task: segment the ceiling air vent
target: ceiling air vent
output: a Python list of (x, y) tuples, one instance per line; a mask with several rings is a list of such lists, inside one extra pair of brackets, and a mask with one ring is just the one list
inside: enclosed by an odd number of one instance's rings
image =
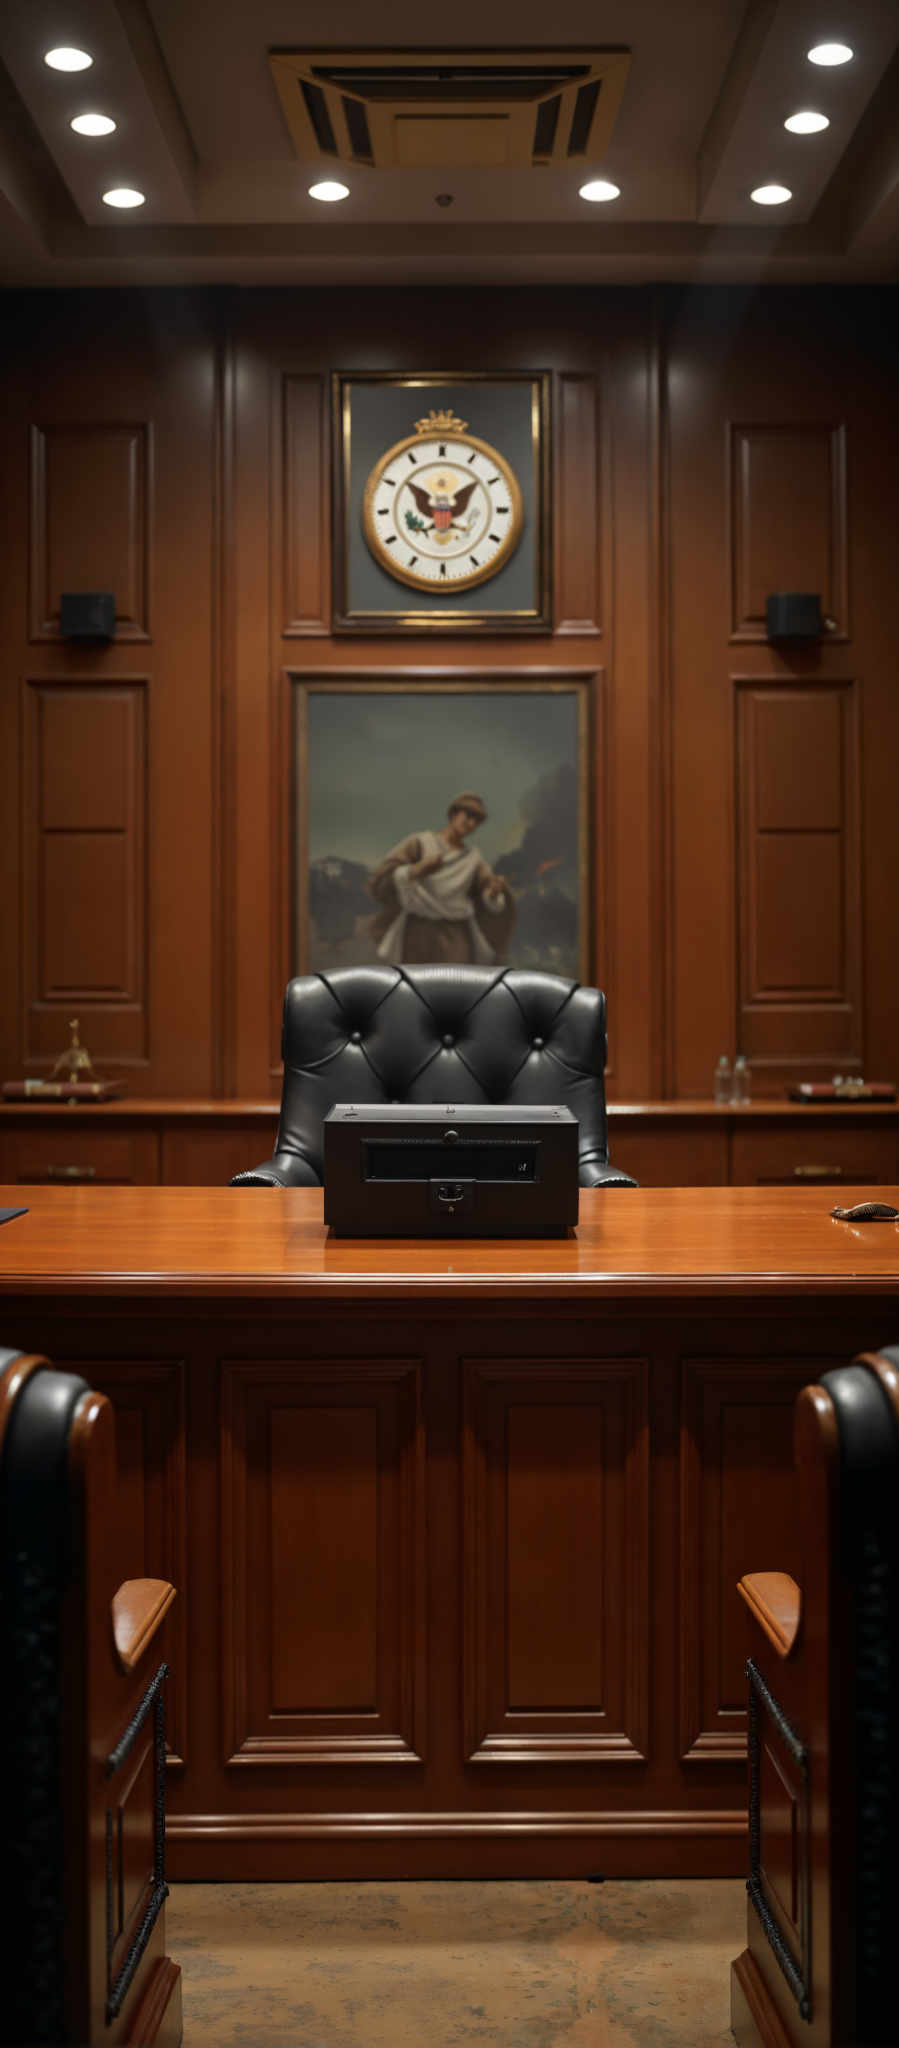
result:
[(631, 61), (627, 50), (408, 51), (316, 51), (272, 50), (269, 62), (298, 156), (305, 161), (360, 163), (386, 169), (517, 168), (601, 160), (608, 146)]

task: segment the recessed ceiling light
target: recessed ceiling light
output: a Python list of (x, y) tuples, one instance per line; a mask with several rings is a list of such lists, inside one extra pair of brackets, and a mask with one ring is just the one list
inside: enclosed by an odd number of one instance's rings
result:
[(809, 61), (820, 66), (838, 66), (846, 63), (853, 58), (854, 52), (849, 46), (841, 43), (821, 43), (809, 50), (807, 54)]
[(809, 110), (797, 112), (786, 119), (784, 123), (785, 128), (794, 134), (811, 134), (820, 132), (826, 129), (830, 124), (828, 117), (820, 113)]
[(109, 117), (98, 113), (87, 113), (74, 117), (70, 123), (71, 128), (77, 133), (88, 136), (105, 136), (115, 131), (117, 123)]
[(139, 207), (145, 203), (145, 195), (141, 192), (131, 188), (115, 188), (103, 193), (103, 203), (115, 208), (124, 209)]
[(309, 196), (319, 201), (330, 203), (337, 202), (349, 196), (349, 188), (341, 182), (325, 180), (318, 183), (309, 188)]
[(579, 197), (591, 202), (604, 202), (613, 200), (620, 196), (620, 188), (613, 183), (605, 180), (593, 180), (579, 188)]
[(753, 201), (761, 205), (778, 205), (789, 201), (793, 196), (791, 191), (784, 186), (772, 183), (755, 188), (750, 195)]
[(45, 53), (44, 61), (51, 68), (66, 72), (78, 72), (90, 67), (93, 61), (92, 57), (85, 51), (68, 47), (57, 47)]

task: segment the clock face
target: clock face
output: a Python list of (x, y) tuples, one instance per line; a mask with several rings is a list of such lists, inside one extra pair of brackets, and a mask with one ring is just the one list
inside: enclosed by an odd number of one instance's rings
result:
[(381, 567), (403, 583), (435, 593), (465, 590), (493, 576), (518, 545), (525, 522), (520, 488), (511, 467), (493, 446), (455, 427), (422, 430), (391, 448), (374, 466), (366, 484), (363, 501), (363, 528), (368, 546)]

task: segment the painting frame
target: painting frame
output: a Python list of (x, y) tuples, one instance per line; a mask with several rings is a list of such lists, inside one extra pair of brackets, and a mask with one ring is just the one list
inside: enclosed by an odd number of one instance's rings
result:
[[(588, 984), (595, 980), (600, 931), (606, 932), (609, 901), (606, 702), (604, 670), (570, 664), (564, 669), (528, 666), (486, 670), (475, 664), (440, 667), (287, 668), (283, 671), (291, 769), (285, 804), (285, 844), (289, 882), (284, 899), (284, 979), (299, 973), (332, 970), (335, 965), (356, 963), (318, 960), (310, 899), (314, 863), (310, 863), (310, 778), (319, 771), (310, 739), (310, 704), (315, 697), (368, 699), (437, 697), (494, 699), (523, 693), (545, 699), (568, 695), (575, 701), (577, 813), (577, 956), (569, 978)], [(408, 765), (403, 768), (403, 782), (409, 785)], [(551, 971), (563, 971), (548, 961)]]
[[(332, 371), (332, 630), (336, 635), (531, 634), (552, 632), (551, 372), (511, 369), (491, 371)], [(453, 610), (397, 581), (395, 600), (390, 603), (391, 579), (379, 569), (385, 600), (383, 606), (364, 599), (355, 586), (359, 579), (353, 562), (369, 554), (363, 538), (354, 548), (355, 521), (371, 466), (369, 456), (357, 463), (353, 427), (353, 388), (408, 392), (408, 433), (413, 436), (415, 413), (440, 405), (441, 387), (465, 387), (466, 411), (477, 415), (471, 438), (492, 441), (491, 393), (496, 407), (498, 391), (522, 386), (529, 397), (529, 448), (526, 474), (519, 476), (527, 522), (533, 527), (533, 557), (524, 604), (499, 609), (483, 602), (484, 583), (463, 592)], [(385, 430), (384, 453), (396, 435)]]

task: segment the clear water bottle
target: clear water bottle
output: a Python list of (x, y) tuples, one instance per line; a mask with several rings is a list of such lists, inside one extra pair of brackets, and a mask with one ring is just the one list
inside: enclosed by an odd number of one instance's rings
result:
[(726, 1054), (722, 1054), (717, 1063), (714, 1076), (713, 1089), (714, 1099), (717, 1103), (728, 1104), (732, 1098), (732, 1077), (730, 1061)]
[(736, 1057), (733, 1071), (731, 1099), (734, 1105), (740, 1106), (748, 1104), (751, 1098), (751, 1071), (745, 1056), (741, 1054)]

